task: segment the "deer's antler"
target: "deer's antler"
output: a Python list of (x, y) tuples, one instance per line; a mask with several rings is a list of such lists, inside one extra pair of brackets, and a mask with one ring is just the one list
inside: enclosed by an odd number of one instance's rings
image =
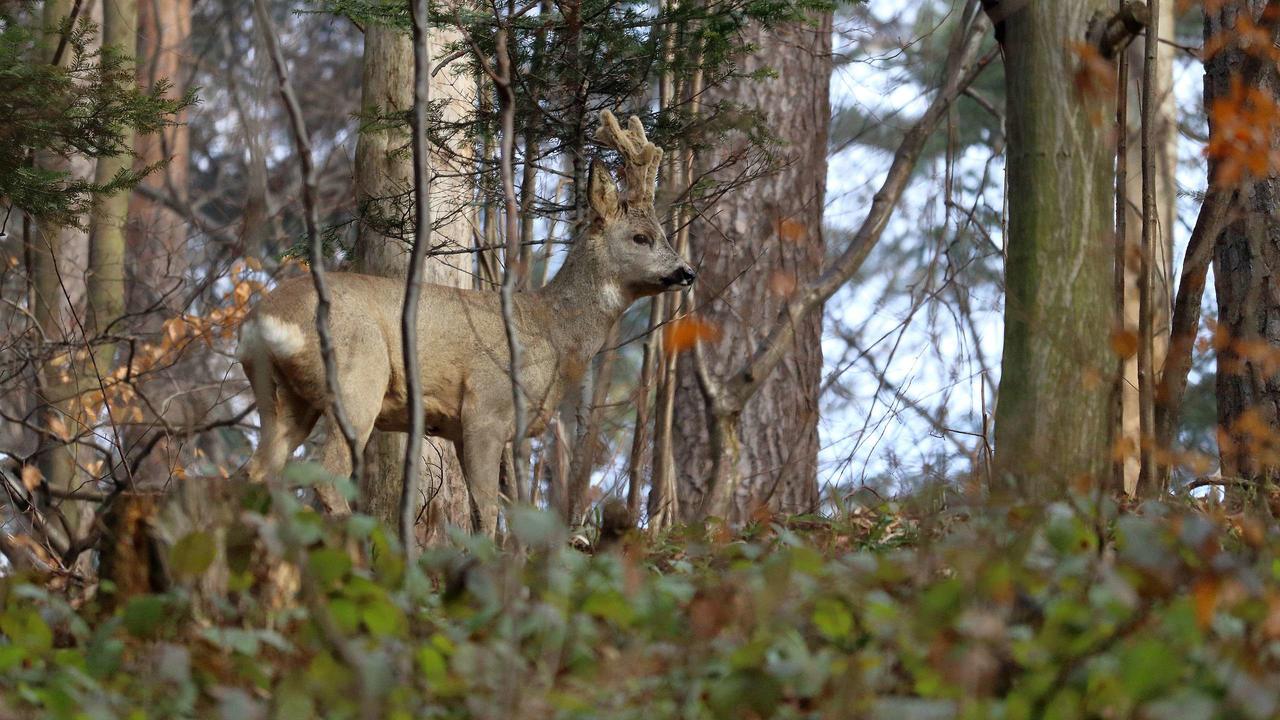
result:
[(623, 158), (626, 189), (625, 201), (632, 207), (653, 207), (657, 175), (663, 154), (662, 150), (648, 140), (643, 125), (637, 116), (631, 116), (626, 130), (622, 129), (615, 116), (608, 109), (601, 112), (601, 124), (595, 134), (595, 141), (618, 151)]

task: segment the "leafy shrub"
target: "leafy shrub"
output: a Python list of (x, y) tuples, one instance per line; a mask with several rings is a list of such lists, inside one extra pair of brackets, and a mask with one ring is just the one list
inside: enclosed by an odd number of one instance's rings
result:
[[(294, 569), (297, 602), (230, 602), (216, 622), (198, 611), (188, 588), (106, 604), (109, 587), (78, 607), (26, 579), (7, 578), (0, 587), (0, 708), (5, 715), (80, 718), (260, 717), (633, 718), (1241, 718), (1270, 718), (1280, 711), (1280, 538), (1261, 524), (1187, 507), (1153, 504), (1103, 522), (1069, 502), (1041, 509), (953, 510), (913, 519), (891, 505), (844, 512), (840, 518), (758, 522), (735, 534), (716, 524), (684, 528), (656, 540), (633, 538), (622, 547), (592, 557), (567, 547), (567, 532), (549, 516), (528, 509), (512, 513), (511, 529), (526, 551), (505, 554), (483, 539), (457, 536), (454, 547), (432, 549), (409, 568), (387, 532), (364, 516), (329, 525), (290, 498), (277, 498), (276, 509), (244, 513), (278, 570)], [(208, 565), (207, 537), (179, 544), (183, 563)], [(265, 581), (250, 567), (230, 581), (236, 589)]]

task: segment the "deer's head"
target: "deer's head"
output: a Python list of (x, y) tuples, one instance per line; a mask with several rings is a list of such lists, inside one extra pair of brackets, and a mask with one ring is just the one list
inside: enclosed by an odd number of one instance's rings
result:
[(614, 179), (600, 163), (593, 162), (590, 169), (589, 198), (592, 214), (590, 235), (606, 272), (616, 278), (621, 288), (633, 297), (652, 295), (671, 288), (691, 285), (696, 276), (693, 270), (670, 245), (654, 208), (656, 179), (663, 152), (648, 140), (639, 118), (632, 115), (625, 131), (607, 109), (601, 116), (601, 125), (595, 135), (596, 142), (617, 150), (624, 160), (625, 192), (620, 194)]

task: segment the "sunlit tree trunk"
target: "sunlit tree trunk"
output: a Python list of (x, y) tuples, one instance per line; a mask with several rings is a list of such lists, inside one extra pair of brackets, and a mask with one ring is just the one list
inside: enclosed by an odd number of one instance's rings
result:
[(1007, 186), (1009, 207), (1006, 274), (1005, 342), (995, 430), (997, 492), (1013, 489), (1028, 497), (1047, 497), (1084, 477), (1099, 482), (1109, 471), (1109, 400), (1114, 361), (1108, 342), (1116, 302), (1113, 290), (1114, 147), (1109, 118), (1114, 117), (1114, 101), (1108, 92), (1090, 92), (1080, 54), (1091, 18), (1113, 6), (1105, 0), (1057, 0), (1053, 2), (999, 3), (1008, 11), (996, 19), (1003, 26), (1008, 110)]
[[(1280, 337), (1280, 299), (1276, 297), (1275, 269), (1280, 266), (1280, 225), (1274, 221), (1275, 209), (1280, 202), (1280, 177), (1272, 164), (1271, 175), (1244, 182), (1237, 189), (1238, 218), (1218, 237), (1213, 262), (1218, 307), (1217, 356), (1217, 394), (1221, 474), (1261, 483), (1273, 483), (1280, 479), (1280, 376), (1275, 359)], [(1206, 61), (1205, 100), (1206, 108), (1231, 95), (1233, 84), (1239, 84), (1247, 53), (1232, 43)], [(1216, 43), (1233, 36), (1240, 17), (1257, 21), (1265, 2), (1261, 0), (1230, 0), (1205, 16), (1205, 38)], [(1280, 86), (1274, 67), (1261, 73), (1256, 85), (1274, 101)], [(1257, 148), (1236, 148), (1226, 152), (1257, 152)], [(1218, 118), (1210, 111), (1211, 135)], [(1211, 162), (1210, 173), (1218, 172), (1222, 165)], [(1271, 133), (1273, 153), (1280, 145)]]
[[(1159, 228), (1156, 252), (1151, 259), (1154, 340), (1153, 365), (1158, 369), (1164, 365), (1168, 345), (1174, 280), (1172, 259), (1174, 227), (1177, 221), (1177, 104), (1172, 84), (1175, 47), (1167, 43), (1161, 46), (1155, 95), (1159, 101), (1152, 116), (1155, 120), (1157, 201)], [(1127, 204), (1124, 304), (1125, 329), (1137, 336), (1139, 328), (1138, 259), (1142, 244), (1142, 205), (1140, 85), (1143, 77), (1143, 43), (1139, 41), (1130, 45), (1129, 101), (1128, 174), (1125, 193)], [(1138, 410), (1138, 362), (1135, 354), (1126, 361), (1122, 391), (1122, 433), (1125, 455), (1123, 484), (1125, 492), (1132, 495), (1137, 491), (1139, 468), (1138, 450), (1142, 442)], [(1160, 5), (1159, 35), (1170, 42), (1176, 38), (1174, 2), (1164, 1)]]
[[(740, 61), (744, 76), (769, 67), (777, 76), (765, 79), (741, 77), (707, 91), (705, 105), (726, 101), (759, 113), (765, 125), (780, 139), (785, 168), (726, 195), (694, 221), (687, 253), (699, 274), (697, 316), (713, 328), (714, 339), (708, 338), (704, 349), (708, 373), (723, 379), (751, 353), (791, 295), (819, 272), (824, 258), (822, 227), (830, 114), (828, 95), (831, 72), (831, 14), (816, 14), (809, 23), (793, 23), (769, 31), (753, 25), (747, 39), (759, 49)], [(736, 418), (718, 418), (711, 410), (699, 384), (691, 353), (679, 357), (672, 446), (681, 512), (688, 517), (701, 509), (713, 465), (734, 477), (716, 484), (729, 493), (731, 518), (746, 518), (760, 506), (787, 513), (817, 510), (818, 403), (822, 369), (821, 312), (802, 319), (793, 349)], [(698, 160), (702, 168), (716, 167), (740, 146), (733, 137)], [(732, 451), (729, 462), (713, 463), (713, 455)]]
[[(379, 128), (361, 133), (356, 150), (355, 188), (362, 215), (370, 217), (391, 211), (387, 200), (407, 193), (413, 188), (411, 156), (405, 152), (410, 140), (407, 128)], [(413, 104), (413, 49), (408, 35), (389, 28), (372, 25), (366, 29), (362, 81), (362, 110), (381, 113), (407, 110)], [(427, 513), (429, 536), (441, 536), (444, 522), (471, 528), (470, 499), (451, 443), (429, 441), (423, 445), (425, 464), (421, 485), (432, 504)], [(359, 489), (362, 510), (395, 527), (398, 518), (404, 448), (404, 434), (375, 432), (366, 452), (366, 472)], [(471, 247), (471, 225), (469, 221), (470, 188), (460, 179), (469, 169), (456, 167), (459, 158), (437, 151), (431, 162), (439, 176), (432, 184), (432, 206), (437, 222), (432, 244)], [(400, 239), (382, 234), (374, 223), (361, 222), (356, 244), (354, 262), (356, 271), (403, 278), (407, 268), (410, 247)], [(445, 120), (456, 120), (468, 114), (475, 89), (468, 77), (443, 71), (433, 78), (432, 97), (450, 100), (445, 109)], [(465, 253), (427, 258), (423, 276), (426, 282), (459, 287), (470, 287), (471, 257)], [(436, 48), (447, 47), (457, 39), (445, 32), (433, 44)], [(468, 148), (460, 143), (453, 151), (465, 157)]]

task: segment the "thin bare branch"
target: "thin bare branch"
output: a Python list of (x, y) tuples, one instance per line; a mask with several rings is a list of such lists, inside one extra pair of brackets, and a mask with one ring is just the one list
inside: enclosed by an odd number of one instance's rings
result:
[[(319, 231), (319, 221), (316, 200), (316, 172), (312, 158), (312, 150), (301, 107), (293, 90), (282, 53), (264, 1), (254, 0), (255, 18), (260, 27), (276, 75), (283, 104), (287, 112), (302, 174), (306, 229), (310, 248), (310, 271), (317, 295), (317, 303), (315, 323), (325, 370), (327, 391), (332, 408), (332, 416), (347, 445), (351, 456), (352, 478), (357, 484), (363, 472), (363, 459), (358, 451), (355, 432), (344, 410), (332, 338), (329, 330), (330, 296), (324, 273), (323, 239)], [(328, 504), (338, 504), (339, 511), (347, 502), (333, 493), (333, 497), (328, 500)]]
[(417, 341), (417, 319), (423, 281), (423, 263), (431, 241), (432, 214), (430, 197), (432, 178), (427, 122), (431, 96), (431, 56), (432, 46), (428, 24), (428, 0), (414, 0), (412, 7), (413, 22), (414, 96), (411, 125), (414, 163), (415, 207), (415, 238), (406, 275), (406, 287), (401, 318), (402, 348), (410, 428), (405, 448), (403, 467), (404, 482), (400, 500), (400, 538), (407, 561), (412, 562), (416, 549), (414, 527), (416, 520), (415, 505), (420, 463), (420, 456), (425, 425)]

